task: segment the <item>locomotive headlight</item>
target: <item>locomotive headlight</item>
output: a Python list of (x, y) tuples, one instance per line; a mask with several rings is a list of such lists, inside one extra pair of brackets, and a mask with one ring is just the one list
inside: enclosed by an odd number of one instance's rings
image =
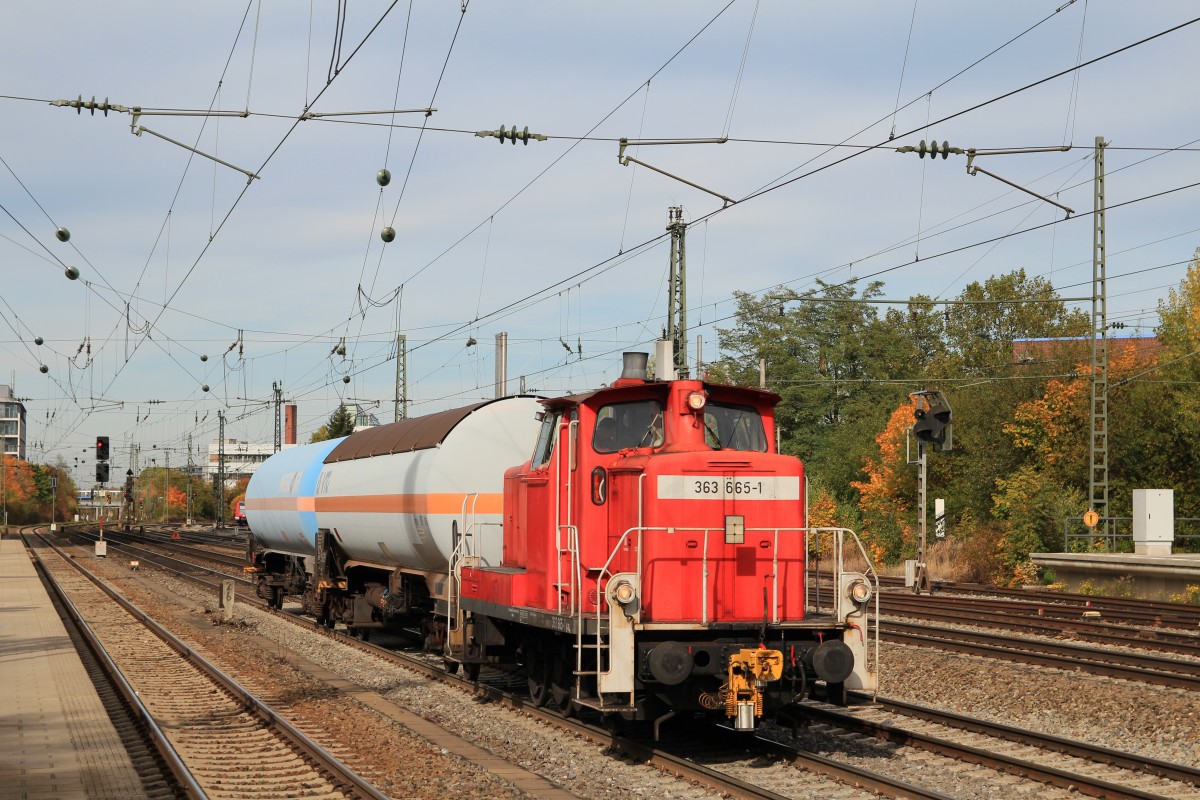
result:
[(627, 605), (634, 600), (636, 593), (632, 584), (623, 580), (616, 583), (614, 587), (610, 589), (610, 597), (622, 605)]
[(851, 598), (856, 604), (863, 605), (867, 603), (871, 598), (872, 594), (872, 590), (869, 584), (863, 580), (855, 580), (849, 587), (849, 593)]
[(687, 397), (687, 406), (694, 412), (702, 411), (706, 404), (706, 397), (704, 393), (700, 391), (692, 391)]

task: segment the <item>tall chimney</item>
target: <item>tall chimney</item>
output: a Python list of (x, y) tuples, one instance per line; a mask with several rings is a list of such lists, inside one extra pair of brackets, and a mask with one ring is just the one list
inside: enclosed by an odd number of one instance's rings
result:
[(294, 445), (297, 443), (297, 405), (288, 403), (285, 407), (285, 427), (284, 438), (285, 444)]

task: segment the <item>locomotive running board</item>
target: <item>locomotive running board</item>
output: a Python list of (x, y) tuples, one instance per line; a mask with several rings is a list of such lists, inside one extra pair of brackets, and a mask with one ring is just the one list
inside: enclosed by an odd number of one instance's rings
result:
[[(576, 635), (580, 621), (577, 616), (523, 607), (512, 607), (472, 598), (462, 598), (460, 602), (463, 610), (483, 615), (495, 619), (507, 620), (566, 634)], [(596, 632), (596, 620), (594, 616), (582, 620), (585, 635), (595, 636)]]

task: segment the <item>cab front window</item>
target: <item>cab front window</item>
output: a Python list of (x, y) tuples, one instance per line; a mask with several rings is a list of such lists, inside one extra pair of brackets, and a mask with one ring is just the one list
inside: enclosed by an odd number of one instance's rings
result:
[(637, 401), (611, 404), (601, 407), (597, 414), (593, 440), (593, 449), (598, 453), (614, 453), (624, 449), (632, 449), (642, 447), (660, 447), (664, 443), (663, 420), (663, 405), (655, 400)]
[(768, 449), (763, 423), (759, 412), (752, 407), (714, 402), (708, 402), (704, 412), (705, 442), (712, 449), (723, 449), (764, 452)]

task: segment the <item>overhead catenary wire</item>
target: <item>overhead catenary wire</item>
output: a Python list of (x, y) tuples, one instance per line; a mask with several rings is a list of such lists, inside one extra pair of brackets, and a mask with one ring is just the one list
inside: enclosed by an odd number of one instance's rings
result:
[(706, 222), (707, 222), (707, 221), (706, 220)]
[[(210, 246), (238, 206), (252, 183), (247, 183), (241, 190), (208, 241), (203, 245), (199, 253), (153, 320), (147, 320), (148, 329), (134, 345), (133, 350), (122, 364), (118, 366), (104, 391), (106, 393), (123, 371), (132, 356), (138, 350), (158, 321), (209, 250)], [(296, 117), (293, 123), (263, 161), (256, 172), (260, 173), (267, 166), (303, 119), (302, 113)], [(399, 0), (392, 2), (343, 63), (343, 67), (349, 63), (374, 33)], [(317, 101), (329, 87), (330, 82), (317, 94), (313, 101)], [(247, 5), (247, 14), (251, 6)], [(76, 420), (76, 426), (82, 420)], [(227, 59), (226, 69), (229, 63)]]

